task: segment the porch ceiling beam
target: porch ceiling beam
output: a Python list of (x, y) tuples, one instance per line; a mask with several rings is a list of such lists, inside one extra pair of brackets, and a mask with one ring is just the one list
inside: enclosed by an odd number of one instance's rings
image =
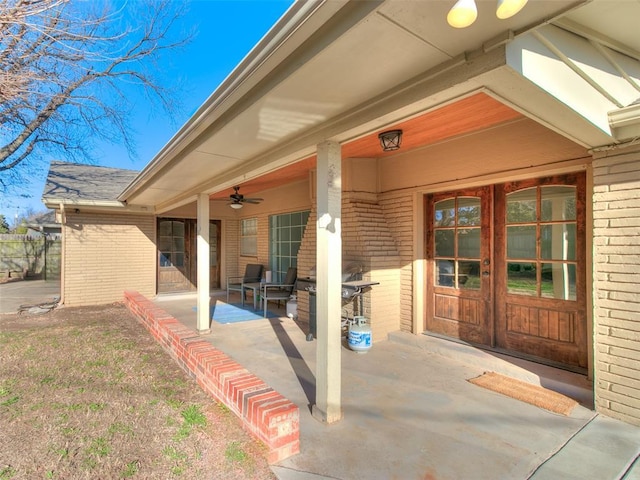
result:
[(561, 18), (552, 22), (553, 25), (588, 39), (593, 42), (612, 49), (637, 60), (640, 60), (640, 51), (639, 51), (612, 39), (592, 29), (565, 18)]

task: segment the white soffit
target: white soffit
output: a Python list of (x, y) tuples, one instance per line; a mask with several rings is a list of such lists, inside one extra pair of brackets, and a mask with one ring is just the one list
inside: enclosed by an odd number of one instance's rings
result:
[(234, 121), (243, 125), (241, 129), (228, 126), (219, 131), (221, 135), (211, 137), (198, 146), (198, 151), (215, 152), (247, 159), (330, 119), (412, 77), (449, 59), (444, 53), (390, 23), (381, 16), (371, 15), (358, 24), (339, 42), (334, 42), (303, 65), (266, 95), (261, 101), (254, 103)]

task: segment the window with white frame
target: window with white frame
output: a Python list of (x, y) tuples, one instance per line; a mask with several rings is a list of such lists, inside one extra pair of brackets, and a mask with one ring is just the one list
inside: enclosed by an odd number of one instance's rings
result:
[(249, 218), (247, 219), (242, 219), (240, 225), (240, 254), (243, 256), (257, 256), (257, 218)]

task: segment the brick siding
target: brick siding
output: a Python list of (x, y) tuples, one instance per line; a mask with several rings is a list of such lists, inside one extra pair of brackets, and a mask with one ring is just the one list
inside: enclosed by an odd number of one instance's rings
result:
[(107, 213), (77, 213), (67, 212), (64, 226), (63, 283), (62, 288), (65, 305), (71, 306), (104, 304), (121, 301), (123, 289), (134, 289), (145, 295), (156, 295), (156, 273), (155, 216), (127, 215)]
[(137, 292), (127, 291), (124, 295), (125, 303), (134, 316), (147, 328), (152, 335), (189, 375), (195, 379), (202, 389), (216, 401), (225, 405), (241, 419), (244, 428), (251, 434), (266, 445), (269, 451), (267, 457), (269, 463), (276, 463), (299, 452), (299, 408), (294, 404), (200, 336), (195, 332), (181, 324), (173, 317)]
[(640, 292), (637, 279), (640, 272), (640, 236), (638, 236), (640, 224), (640, 151), (626, 153), (622, 149), (622, 155), (595, 157), (593, 164), (594, 173), (593, 212), (593, 272), (595, 347), (595, 386), (596, 410), (636, 425), (640, 425)]
[(380, 202), (388, 227), (394, 238), (398, 253), (401, 267), (400, 276), (400, 330), (411, 333), (413, 329), (413, 272), (414, 250), (413, 199), (411, 194), (396, 194), (381, 195)]

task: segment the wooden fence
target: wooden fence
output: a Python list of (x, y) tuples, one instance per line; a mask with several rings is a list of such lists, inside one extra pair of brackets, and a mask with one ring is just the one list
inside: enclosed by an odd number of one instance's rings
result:
[(29, 277), (47, 280), (56, 280), (60, 278), (61, 266), (61, 238), (57, 235), (44, 235), (34, 236), (11, 234), (0, 234), (0, 278)]

